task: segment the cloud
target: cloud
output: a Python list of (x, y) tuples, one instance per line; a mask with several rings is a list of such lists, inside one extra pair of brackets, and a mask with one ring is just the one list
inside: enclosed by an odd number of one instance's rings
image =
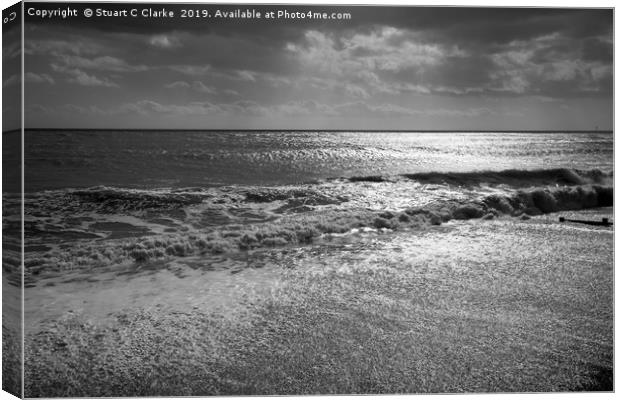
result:
[(163, 49), (168, 49), (182, 46), (178, 37), (172, 35), (166, 34), (160, 34), (158, 35), (154, 35), (149, 38), (148, 43), (152, 46)]
[(262, 106), (258, 102), (250, 100), (242, 100), (232, 103), (226, 103), (218, 105), (224, 115), (233, 116), (245, 115), (256, 116), (260, 117), (269, 116), (273, 114), (270, 107)]
[(457, 118), (468, 117), (478, 117), (484, 115), (508, 115), (505, 113), (500, 113), (489, 108), (483, 107), (455, 109), (433, 108), (423, 109), (411, 108), (389, 103), (385, 103), (374, 105), (360, 101), (356, 102), (344, 103), (333, 107), (338, 115), (353, 116), (403, 117), (410, 116), (428, 116)]
[[(356, 33), (349, 36), (339, 37), (312, 30), (306, 31), (303, 43), (288, 43), (284, 49), (297, 58), (302, 69), (308, 74), (312, 74), (316, 77), (328, 77), (338, 80), (340, 84), (348, 95), (355, 97), (368, 98), (374, 94), (381, 93), (397, 94), (406, 92), (431, 93), (424, 78), (426, 73), (435, 69), (449, 58), (467, 57), (466, 52), (456, 46), (437, 43), (425, 42), (413, 31), (384, 26), (367, 33)], [(403, 75), (399, 80), (398, 74)]]
[(105, 78), (99, 78), (93, 75), (90, 75), (84, 72), (79, 70), (75, 70), (73, 78), (69, 79), (69, 83), (70, 82), (85, 86), (92, 86), (113, 87), (117, 87), (119, 85)]
[(37, 111), (48, 113), (59, 112), (78, 112), (82, 114), (103, 115), (109, 115), (132, 114), (145, 116), (150, 115), (198, 116), (236, 116), (245, 115), (269, 117), (276, 115), (284, 116), (307, 115), (317, 112), (332, 113), (331, 107), (312, 101), (297, 101), (271, 106), (264, 106), (254, 101), (248, 100), (242, 100), (230, 103), (192, 102), (185, 104), (166, 104), (146, 99), (106, 109), (90, 106), (78, 106), (70, 104), (54, 107), (42, 107)]
[(98, 77), (76, 68), (68, 68), (64, 66), (60, 65), (52, 64), (51, 67), (55, 72), (62, 73), (68, 75), (67, 81), (76, 84), (84, 86), (118, 87), (119, 85), (111, 81), (107, 78), (103, 77)]
[(90, 116), (94, 115), (105, 116), (106, 112), (100, 108), (96, 106), (90, 105), (92, 106), (86, 106), (71, 104), (66, 104), (62, 106), (61, 105), (60, 109), (70, 114), (79, 114), (90, 115)]
[(110, 110), (108, 113), (115, 114), (137, 114), (144, 115), (155, 114), (159, 115), (166, 114), (170, 114), (180, 116), (187, 116), (196, 115), (201, 116), (214, 115), (219, 113), (222, 111), (219, 107), (208, 102), (194, 102), (182, 105), (178, 105), (170, 104), (166, 105), (150, 100), (143, 100), (133, 103), (127, 103), (120, 106), (119, 108)]
[(196, 81), (192, 82), (192, 88), (196, 91), (202, 93), (212, 94), (216, 94), (217, 90), (215, 88), (205, 85), (203, 82), (199, 81)]
[(582, 47), (574, 45), (571, 39), (555, 34), (538, 37), (525, 41), (513, 41), (503, 49), (490, 56), (495, 68), (490, 72), (489, 76), (491, 81), (488, 86), (488, 90), (521, 94), (539, 94), (549, 96), (563, 96), (581, 94), (585, 92), (595, 92), (608, 93), (611, 89), (612, 72), (610, 59), (602, 62), (602, 57), (582, 57)]
[[(367, 117), (376, 119), (377, 125), (409, 127), (424, 123), (442, 125), (442, 118), (480, 118), (480, 126), (520, 124), (514, 120), (502, 121), (502, 114), (491, 114), (506, 109), (528, 110), (528, 124), (559, 118), (558, 105), (563, 102), (591, 113), (584, 120), (610, 115), (613, 89), (613, 10), (460, 8), (414, 7), (354, 7), (354, 19), (337, 23), (313, 20), (279, 21), (276, 25), (263, 20), (241, 25), (234, 21), (221, 21), (216, 24), (197, 24), (193, 21), (172, 20), (163, 24), (148, 20), (138, 24), (106, 19), (68, 26), (39, 20), (26, 25), (26, 66), (39, 77), (29, 76), (32, 100), (55, 108), (48, 93), (51, 82), (64, 98), (84, 108), (82, 112), (108, 115), (126, 114), (113, 122), (119, 125), (153, 125), (162, 114), (171, 125), (225, 124), (247, 127), (260, 120), (266, 126), (295, 125), (295, 115), (306, 122), (315, 119), (326, 126), (360, 126)], [(4, 84), (15, 85), (19, 79), (6, 74)], [(103, 117), (91, 123), (106, 123), (109, 119)], [(326, 6), (299, 6), (308, 9), (320, 9)], [(550, 101), (529, 101), (536, 96)], [(87, 109), (88, 105), (100, 107), (100, 111)], [(183, 116), (197, 116), (193, 123)], [(217, 118), (197, 118), (216, 114)], [(555, 125), (569, 125), (566, 120)]]
[(212, 70), (211, 65), (170, 65), (166, 67), (173, 71), (181, 73), (186, 75), (193, 76), (201, 76), (206, 74)]
[(24, 108), (25, 113), (40, 114), (53, 114), (55, 110), (52, 110), (51, 107), (46, 106), (36, 103), (32, 104), (30, 104), (25, 106), (25, 110)]
[(165, 88), (172, 89), (181, 89), (179, 88), (185, 89), (189, 88), (192, 86), (188, 83), (183, 81), (178, 81), (174, 82), (164, 85)]
[[(119, 85), (103, 74), (110, 73), (125, 73), (142, 72), (150, 69), (143, 65), (132, 65), (118, 57), (107, 55), (97, 56), (97, 53), (105, 51), (105, 47), (96, 41), (85, 45), (81, 39), (73, 42), (65, 40), (26, 40), (26, 55), (31, 56), (47, 57), (48, 64), (52, 71), (64, 75), (67, 82), (83, 86), (96, 87), (119, 87)], [(50, 75), (43, 73), (29, 73), (25, 75), (26, 82), (55, 84), (56, 80)]]
[(345, 83), (344, 85), (344, 89), (348, 96), (355, 97), (365, 99), (369, 99), (370, 95), (367, 90), (362, 87), (358, 85)]
[(199, 93), (216, 94), (217, 90), (214, 88), (206, 85), (200, 81), (193, 81), (191, 84), (187, 82), (183, 81), (176, 81), (163, 86), (169, 89), (191, 89)]
[(74, 113), (96, 116), (131, 115), (150, 116), (162, 115), (182, 117), (195, 116), (207, 116), (230, 117), (250, 116), (270, 118), (295, 117), (307, 116), (319, 118), (337, 118), (344, 117), (349, 118), (388, 117), (392, 118), (430, 116), (445, 118), (475, 118), (486, 115), (521, 115), (517, 112), (500, 112), (484, 107), (455, 109), (435, 108), (422, 109), (405, 107), (400, 105), (389, 103), (372, 104), (362, 101), (348, 102), (335, 105), (330, 105), (311, 100), (292, 101), (285, 103), (266, 106), (250, 100), (242, 100), (230, 103), (192, 102), (185, 104), (164, 104), (151, 100), (141, 100), (133, 103), (125, 103), (119, 106), (105, 109), (95, 106), (86, 106), (70, 104), (53, 107), (40, 107), (33, 111), (50, 114), (57, 112)]
[(76, 68), (70, 68), (66, 66), (62, 65), (52, 64), (51, 66), (53, 71), (63, 74), (68, 75), (67, 80), (68, 82), (84, 86), (116, 87), (120, 86), (106, 77), (97, 76), (88, 73), (80, 69)]
[(236, 79), (242, 80), (245, 81), (255, 82), (256, 81), (256, 77), (258, 74), (254, 72), (246, 70), (238, 70), (240, 71), (236, 71)]
[[(294, 83), (293, 79), (275, 74), (249, 70), (236, 70), (216, 69), (209, 65), (170, 65), (164, 68), (192, 77), (199, 77), (206, 76), (220, 80), (226, 80), (246, 83), (251, 84), (262, 83), (274, 87), (292, 86)], [(196, 90), (205, 92), (216, 91), (211, 87), (207, 87), (200, 81), (195, 81), (191, 84), (184, 81), (177, 81), (163, 86), (167, 88), (178, 88), (183, 87), (188, 88), (193, 85)]]
[(142, 65), (131, 65), (119, 58), (111, 56), (104, 56), (92, 58), (87, 58), (79, 56), (69, 55), (59, 55), (56, 62), (61, 64), (66, 67), (116, 72), (142, 72), (150, 69), (146, 66)]
[(289, 86), (293, 84), (293, 80), (288, 77), (272, 73), (249, 70), (216, 70), (218, 71), (213, 71), (212, 76), (218, 78), (251, 83), (264, 83), (274, 87)]
[(322, 71), (338, 75), (349, 73), (356, 73), (362, 70), (369, 71), (400, 71), (415, 68), (421, 69), (438, 65), (448, 56), (465, 55), (458, 47), (436, 43), (424, 43), (411, 31), (385, 26), (368, 33), (358, 33), (348, 37), (336, 37), (318, 31), (310, 30), (306, 32), (304, 44), (287, 44), (287, 50), (296, 54), (302, 62), (312, 65)]
[(50, 55), (54, 56), (70, 54), (83, 55), (91, 55), (99, 53), (102, 51), (102, 47), (96, 41), (92, 41), (75, 38), (75, 40), (64, 40), (36, 39), (32, 38), (25, 41), (24, 44), (24, 53), (27, 55)]
[(301, 116), (306, 115), (323, 116), (337, 116), (335, 109), (331, 106), (311, 100), (302, 100), (300, 101), (293, 101), (272, 107), (270, 111), (271, 114), (290, 116)]
[(574, 96), (580, 94), (608, 94), (611, 89), (612, 42), (609, 34), (576, 40), (566, 29), (523, 35), (514, 35), (519, 38), (498, 46), (490, 34), (488, 42), (477, 41), (471, 44), (440, 35), (454, 30), (453, 26), (446, 26), (443, 31), (436, 25), (432, 31), (417, 30), (417, 25), (411, 25), (409, 29), (393, 26), (376, 26), (372, 29), (338, 35), (330, 32), (307, 30), (302, 40), (287, 43), (283, 49), (297, 60), (302, 77), (296, 81), (333, 91), (343, 91), (348, 97), (367, 99), (383, 94), (402, 95), (407, 93), (461, 96), (477, 96), (494, 93), (512, 96), (519, 95)]
[(38, 74), (30, 72), (27, 72), (24, 77), (26, 83), (41, 83), (54, 84), (55, 82), (53, 78), (47, 74), (44, 73)]
[(21, 55), (21, 40), (11, 43), (4, 43), (3, 45), (2, 52), (2, 56), (4, 60), (20, 57)]
[(7, 87), (21, 83), (21, 75), (19, 74), (14, 74), (10, 76), (8, 76), (10, 77), (3, 81), (3, 87)]

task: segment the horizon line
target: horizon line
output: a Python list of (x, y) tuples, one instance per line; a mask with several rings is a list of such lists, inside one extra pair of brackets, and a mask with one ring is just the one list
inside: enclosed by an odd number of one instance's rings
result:
[[(379, 130), (375, 129), (288, 129), (284, 128), (280, 129), (242, 129), (224, 128), (218, 129), (210, 128), (206, 129), (162, 128), (32, 128), (23, 128), (24, 131), (32, 131), (36, 130), (41, 131), (171, 131), (194, 132), (276, 132), (371, 132), (386, 133), (390, 132), (405, 133), (423, 133), (427, 132), (438, 133), (493, 133), (497, 132), (508, 133), (613, 133), (613, 129), (568, 130), (558, 129), (544, 129), (534, 130), (532, 129), (518, 130), (511, 129), (507, 130), (492, 130), (488, 129), (478, 130), (466, 129), (468, 130), (446, 129), (383, 129)], [(23, 129), (21, 128), (2, 131), (6, 133), (20, 131)]]

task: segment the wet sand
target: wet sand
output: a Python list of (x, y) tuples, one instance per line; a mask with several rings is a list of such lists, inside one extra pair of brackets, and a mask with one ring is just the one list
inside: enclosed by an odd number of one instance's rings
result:
[[(215, 347), (227, 364), (184, 383), (189, 394), (257, 394), (449, 392), (610, 390), (613, 348), (613, 228), (558, 222), (558, 217), (593, 219), (612, 216), (612, 208), (548, 214), (527, 220), (509, 217), (487, 221), (481, 220), (455, 221), (423, 230), (396, 232), (363, 232), (327, 238), (317, 245), (250, 251), (243, 256), (187, 257), (138, 267), (126, 265), (103, 271), (64, 273), (39, 279), (34, 288), (26, 289), (26, 347), (41, 346), (40, 338), (61, 333), (63, 320), (87, 321), (103, 329), (118, 329), (119, 315), (149, 314), (151, 323), (142, 329), (151, 334), (166, 325), (166, 334), (212, 343), (200, 353), (181, 350), (179, 361), (186, 366), (207, 364), (217, 358), (209, 356)], [(104, 386), (65, 387), (63, 394), (86, 395), (163, 394), (175, 392), (170, 376), (161, 375), (154, 386), (131, 392), (105, 392)], [(211, 337), (202, 324), (176, 326), (171, 317), (181, 314), (197, 322), (216, 316), (228, 316), (224, 336)], [(52, 347), (38, 350), (38, 362), (64, 363), (71, 357)], [(352, 362), (360, 368), (374, 363), (386, 369), (382, 372), (366, 372), (347, 377), (338, 374)], [(400, 350), (397, 358), (373, 360), (397, 339)], [(305, 344), (331, 361), (329, 368), (298, 349)], [(50, 373), (37, 376), (51, 384), (30, 391), (51, 390), (57, 377)], [(378, 387), (364, 390), (364, 379), (376, 380)], [(306, 360), (300, 364), (290, 364), (294, 354)], [(102, 363), (111, 369), (118, 360), (109, 359)], [(129, 351), (131, 356), (141, 360), (140, 353)], [(203, 384), (206, 378), (212, 385), (208, 390)], [(282, 373), (290, 378), (286, 385)], [(284, 359), (272, 355), (281, 352)]]

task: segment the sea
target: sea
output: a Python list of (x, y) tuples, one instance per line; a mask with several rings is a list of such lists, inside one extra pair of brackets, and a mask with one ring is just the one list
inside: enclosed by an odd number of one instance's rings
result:
[[(25, 130), (25, 194), (25, 242), (26, 328), (32, 332), (71, 309), (86, 310), (101, 319), (123, 307), (147, 306), (153, 302), (184, 305), (212, 286), (211, 300), (228, 298), (235, 291), (224, 289), (245, 275), (245, 282), (260, 282), (278, 272), (271, 268), (254, 269), (248, 265), (282, 264), (282, 257), (317, 257), (317, 250), (337, 259), (341, 249), (355, 247), (363, 253), (373, 240), (416, 246), (411, 233), (429, 232), (461, 244), (458, 224), (467, 223), (467, 232), (485, 232), (488, 221), (501, 221), (507, 233), (507, 224), (564, 212), (576, 218), (588, 215), (612, 217), (613, 193), (613, 134), (609, 132), (416, 132), (85, 130)], [(7, 272), (19, 264), (20, 201), (18, 171), (9, 167), (19, 159), (4, 146), (3, 231), (6, 239), (3, 263)], [(5, 142), (19, 143), (19, 132), (5, 132)], [(134, 273), (143, 277), (130, 283), (124, 278)], [(611, 261), (608, 253), (601, 262)]]
[(586, 170), (597, 169), (607, 172), (613, 170), (613, 134), (603, 132), (365, 132), (295, 131), (201, 131), (77, 130), (25, 130), (25, 188), (27, 192), (99, 186), (141, 189), (152, 189), (238, 185), (269, 185), (302, 184), (325, 179), (373, 175), (394, 175), (423, 172), (484, 171), (488, 170), (569, 168)]

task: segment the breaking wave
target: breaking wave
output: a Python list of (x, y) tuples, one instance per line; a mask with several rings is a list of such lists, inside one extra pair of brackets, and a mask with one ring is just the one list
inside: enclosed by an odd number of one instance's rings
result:
[(68, 200), (72, 200), (77, 203), (81, 207), (91, 208), (106, 212), (115, 212), (131, 210), (158, 209), (172, 209), (200, 203), (209, 196), (205, 193), (193, 192), (189, 189), (182, 191), (149, 191), (141, 190), (121, 189), (109, 187), (95, 187), (82, 190), (69, 191), (66, 196)]
[[(606, 173), (598, 169), (588, 170), (577, 170), (565, 168), (541, 169), (532, 170), (512, 169), (500, 171), (460, 172), (429, 172), (405, 174), (399, 176), (427, 184), (446, 184), (456, 186), (479, 186), (483, 184), (492, 185), (504, 185), (519, 188), (538, 186), (559, 185), (611, 184), (613, 173)], [(377, 175), (357, 176), (346, 178), (349, 182), (382, 182), (391, 181), (393, 178)]]
[[(234, 221), (219, 225), (202, 225), (192, 228), (178, 226), (160, 233), (116, 240), (90, 240), (78, 241), (72, 246), (60, 246), (42, 253), (29, 254), (26, 261), (27, 274), (36, 274), (43, 271), (103, 266), (127, 262), (142, 263), (165, 258), (198, 255), (211, 255), (278, 247), (311, 244), (339, 236), (371, 231), (380, 232), (418, 230), (453, 220), (490, 219), (505, 216), (514, 217), (538, 215), (553, 212), (613, 206), (613, 187), (604, 185), (575, 185), (587, 179), (602, 181), (605, 175), (596, 173), (586, 174), (561, 170), (531, 172), (537, 181), (556, 182), (558, 177), (571, 178), (570, 183), (560, 187), (539, 187), (481, 195), (465, 199), (440, 199), (424, 205), (395, 210), (380, 210), (353, 208), (328, 208), (345, 200), (322, 195), (317, 190), (295, 191), (258, 189), (243, 192), (224, 207), (237, 208), (240, 202), (256, 202), (258, 207), (270, 202), (299, 201), (309, 196), (315, 204), (328, 205), (322, 210), (281, 214), (278, 218), (244, 223)], [(212, 198), (207, 193), (169, 192), (166, 196), (122, 194), (106, 190), (81, 191), (72, 195), (90, 202), (118, 206), (121, 200), (125, 210), (132, 209), (122, 202), (138, 201), (141, 206), (181, 206)], [(528, 173), (500, 172), (490, 176), (528, 176)]]

